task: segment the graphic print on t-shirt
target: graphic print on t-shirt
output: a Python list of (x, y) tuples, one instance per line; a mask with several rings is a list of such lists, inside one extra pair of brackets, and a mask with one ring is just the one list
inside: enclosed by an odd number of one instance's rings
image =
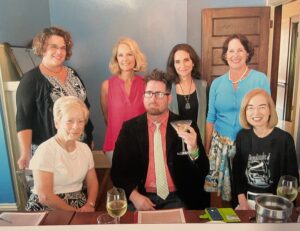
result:
[(270, 163), (270, 153), (266, 154), (263, 152), (262, 154), (250, 155), (252, 154), (249, 155), (247, 167), (245, 173), (248, 179), (248, 184), (259, 188), (266, 188), (270, 186), (272, 182), (271, 183), (270, 176), (270, 167), (269, 169)]

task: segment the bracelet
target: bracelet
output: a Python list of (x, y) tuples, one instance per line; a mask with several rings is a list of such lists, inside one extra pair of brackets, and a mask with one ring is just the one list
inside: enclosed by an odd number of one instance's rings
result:
[(88, 203), (91, 207), (95, 208), (95, 203), (91, 202), (88, 202)]
[(189, 156), (190, 156), (192, 160), (196, 160), (199, 156), (199, 148), (198, 148), (193, 151), (189, 152)]

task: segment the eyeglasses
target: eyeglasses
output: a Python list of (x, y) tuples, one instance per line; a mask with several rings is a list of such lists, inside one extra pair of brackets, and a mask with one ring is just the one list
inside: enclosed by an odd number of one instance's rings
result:
[(170, 93), (163, 92), (159, 92), (145, 91), (144, 93), (144, 97), (147, 98), (152, 98), (152, 97), (154, 94), (156, 99), (157, 98), (161, 99), (166, 95), (170, 95)]
[(246, 111), (249, 113), (251, 113), (255, 111), (256, 110), (258, 110), (260, 112), (266, 111), (268, 109), (268, 105), (267, 104), (263, 104), (263, 105), (254, 106), (250, 105), (246, 107)]
[(243, 49), (239, 49), (237, 50), (229, 49), (231, 50), (227, 50), (227, 54), (230, 56), (235, 55), (233, 54), (241, 55), (247, 52)]
[(59, 47), (58, 45), (54, 44), (48, 44), (49, 49), (53, 51), (55, 51), (60, 50), (65, 52), (66, 50), (66, 46)]

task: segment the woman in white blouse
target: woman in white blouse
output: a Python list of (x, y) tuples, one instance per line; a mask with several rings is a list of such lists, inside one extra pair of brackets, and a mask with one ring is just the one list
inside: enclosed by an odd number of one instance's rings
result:
[[(87, 212), (95, 211), (95, 203), (98, 191), (98, 182), (94, 166), (93, 156), (89, 147), (84, 143), (78, 141), (84, 130), (85, 125), (88, 119), (89, 112), (83, 101), (76, 97), (72, 96), (66, 96), (58, 99), (55, 103), (53, 108), (55, 125), (57, 130), (57, 134), (40, 145), (36, 151), (30, 162), (29, 167), (33, 172), (34, 186), (32, 193), (26, 205), (25, 210), (30, 211), (57, 210), (63, 210)], [(87, 194), (83, 188), (83, 182), (85, 181), (87, 188)]]

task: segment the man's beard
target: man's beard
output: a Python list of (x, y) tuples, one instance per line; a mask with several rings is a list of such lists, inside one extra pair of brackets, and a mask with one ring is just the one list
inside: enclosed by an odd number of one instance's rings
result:
[(155, 116), (163, 114), (164, 113), (156, 109), (151, 109), (153, 110), (149, 110), (146, 112), (150, 115), (155, 115)]
[(161, 111), (163, 110), (156, 108), (148, 108), (147, 111), (148, 114), (151, 115), (156, 116), (164, 114), (166, 111), (166, 110)]

